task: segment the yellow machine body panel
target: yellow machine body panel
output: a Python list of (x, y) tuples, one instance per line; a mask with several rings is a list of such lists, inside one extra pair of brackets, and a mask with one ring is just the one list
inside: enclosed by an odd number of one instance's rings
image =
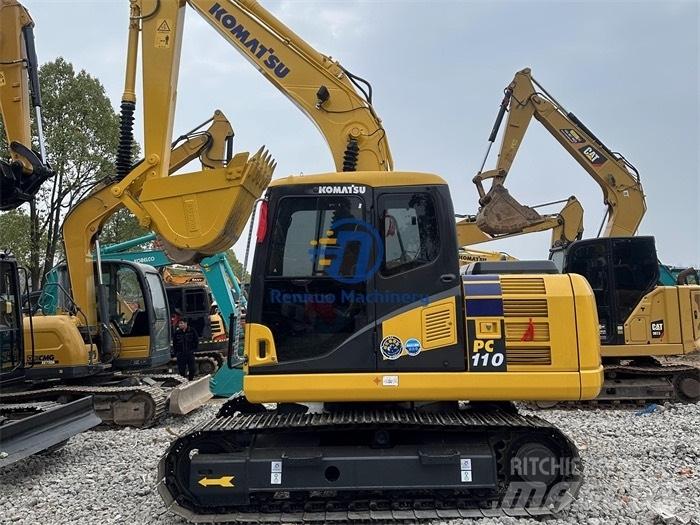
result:
[(689, 354), (700, 350), (700, 286), (690, 285), (681, 285), (677, 286), (659, 286), (644, 296), (624, 324), (625, 345), (604, 345), (601, 350), (604, 357), (631, 357), (643, 355), (656, 355), (660, 356)]
[(381, 370), (364, 373), (283, 373), (249, 374), (254, 367), (274, 368), (278, 361), (273, 332), (266, 326), (253, 323), (246, 324), (245, 344), (247, 361), (244, 389), (247, 398), (252, 402), (349, 401), (515, 400), (571, 400), (592, 399), (598, 395), (603, 379), (597, 330), (598, 322), (593, 294), (587, 282), (579, 275), (553, 275), (475, 276), (479, 280), (465, 280), (462, 299), (466, 304), (466, 317), (458, 322), (455, 297), (417, 305), (381, 321), (381, 334), (390, 334), (404, 343), (398, 356), (384, 359), (396, 362), (413, 359), (408, 341), (421, 341), (419, 352), (429, 352), (455, 344), (461, 331), (467, 334), (463, 349), (465, 370), (449, 372), (421, 372)]
[[(78, 321), (74, 316), (62, 315), (54, 315), (50, 316), (34, 316), (31, 321), (27, 315), (23, 320), (26, 364), (30, 371), (53, 369), (62, 369), (76, 367), (87, 367), (97, 364), (97, 347), (84, 342), (78, 330)], [(32, 339), (31, 326), (33, 326), (33, 334), (34, 348), (32, 351)]]
[(294, 175), (273, 180), (268, 187), (273, 188), (305, 184), (316, 185), (328, 185), (331, 189), (320, 188), (320, 193), (333, 193), (333, 187), (341, 184), (349, 189), (347, 194), (352, 194), (353, 187), (370, 186), (375, 188), (403, 186), (428, 185), (447, 185), (446, 181), (438, 175), (420, 172), (393, 172), (389, 173), (380, 171), (363, 171), (352, 173), (351, 177), (339, 181), (339, 174), (334, 172), (308, 175)]

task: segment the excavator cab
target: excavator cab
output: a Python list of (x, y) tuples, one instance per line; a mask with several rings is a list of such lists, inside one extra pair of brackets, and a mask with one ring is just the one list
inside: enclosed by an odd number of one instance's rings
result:
[[(329, 185), (323, 184), (276, 185), (273, 181), (265, 205), (269, 224), (263, 224), (255, 256), (247, 322), (251, 326), (265, 325), (273, 332), (277, 364), (273, 367), (250, 367), (250, 373), (338, 372), (410, 369), (450, 371), (464, 369), (464, 351), (458, 344), (455, 326), (451, 330), (452, 344), (407, 360), (387, 360), (372, 349), (378, 348), (377, 333), (382, 331), (382, 319), (396, 315), (402, 309), (425, 305), (438, 297), (449, 300), (448, 315), (454, 316), (456, 297), (460, 294), (457, 249), (454, 239), (454, 224), (451, 200), (446, 186), (421, 184), (417, 186), (348, 184)], [(423, 343), (427, 351), (432, 344), (426, 339)]]
[(655, 288), (659, 277), (659, 272), (654, 238), (650, 236), (640, 237), (606, 238), (587, 239), (575, 242), (565, 251), (561, 251), (553, 257), (563, 265), (563, 272), (580, 274), (587, 279), (595, 294), (600, 326), (600, 335), (602, 344), (625, 344), (625, 323), (642, 299)]
[(24, 359), (24, 353), (22, 327), (22, 320), (20, 306), (19, 281), (17, 263), (13, 257), (0, 252), (0, 384), (4, 385), (13, 380), (22, 378), (22, 366)]
[(153, 267), (124, 261), (102, 261), (103, 281), (107, 288), (109, 320), (112, 331), (117, 330), (120, 349), (114, 363), (116, 368), (123, 368), (149, 366), (157, 366), (167, 363), (170, 357), (170, 318), (168, 305), (161, 277)]
[[(35, 362), (33, 367), (26, 372), (28, 376), (46, 377), (55, 374), (79, 376), (90, 375), (96, 368), (109, 364), (118, 369), (158, 366), (168, 363), (170, 356), (170, 318), (168, 304), (162, 280), (156, 269), (150, 266), (128, 261), (102, 260), (101, 265), (103, 282), (105, 286), (106, 312), (109, 320), (108, 329), (113, 342), (111, 352), (106, 351), (107, 345), (100, 341), (96, 328), (81, 328), (84, 344), (97, 343), (99, 357), (92, 357), (92, 352), (82, 352), (78, 346), (63, 345), (50, 358)], [(70, 293), (66, 265), (59, 265), (50, 272), (39, 302), (44, 316), (37, 316), (34, 321), (40, 333), (61, 332), (69, 317), (54, 315), (58, 310), (75, 313)], [(72, 369), (68, 373), (66, 367)]]

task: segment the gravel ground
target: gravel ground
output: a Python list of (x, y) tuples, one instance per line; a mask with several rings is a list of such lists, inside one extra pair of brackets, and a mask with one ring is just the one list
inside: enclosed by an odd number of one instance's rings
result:
[[(577, 501), (557, 519), (539, 521), (513, 518), (451, 521), (450, 524), (472, 522), (480, 525), (503, 524), (544, 524), (585, 523), (591, 525), (664, 523), (660, 514), (676, 515), (665, 523), (700, 523), (700, 404), (692, 405), (669, 405), (647, 415), (638, 415), (632, 410), (551, 410), (537, 413), (554, 423), (576, 441), (585, 464), (585, 483)], [(179, 433), (216, 412), (217, 405), (209, 405), (196, 413), (184, 418), (166, 420), (157, 427), (145, 430), (124, 429), (90, 431), (74, 438), (62, 449), (48, 456), (36, 456), (0, 471), (0, 523), (41, 524), (181, 524), (185, 521), (166, 512), (155, 488), (156, 463), (172, 437), (169, 430)]]

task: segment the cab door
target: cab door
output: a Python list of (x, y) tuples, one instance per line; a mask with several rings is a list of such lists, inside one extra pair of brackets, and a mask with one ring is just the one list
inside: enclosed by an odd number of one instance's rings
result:
[(375, 223), (382, 236), (383, 250), (381, 262), (373, 280), (377, 339), (376, 366), (379, 371), (421, 370), (426, 371), (465, 370), (461, 279), (459, 273), (454, 216), (447, 186), (414, 186), (410, 187), (391, 187), (375, 189)]
[(262, 227), (255, 255), (246, 322), (266, 326), (272, 333), (277, 361), (273, 366), (250, 367), (249, 374), (307, 373), (373, 371), (375, 367), (374, 305), (366, 299), (371, 284), (368, 280), (376, 250), (371, 224), (372, 191), (370, 187), (354, 185), (313, 186), (297, 185), (270, 189), (268, 203), (265, 212), (267, 224)]

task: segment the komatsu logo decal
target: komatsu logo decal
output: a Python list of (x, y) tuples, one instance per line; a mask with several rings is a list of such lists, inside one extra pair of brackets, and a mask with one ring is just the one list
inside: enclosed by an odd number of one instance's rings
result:
[(330, 185), (328, 186), (319, 186), (314, 189), (314, 193), (323, 194), (365, 194), (366, 190), (366, 186), (350, 185)]
[(215, 3), (208, 11), (220, 25), (231, 33), (235, 37), (242, 42), (244, 47), (267, 68), (274, 72), (275, 76), (281, 79), (285, 77), (290, 71), (288, 67), (283, 63), (279, 57), (274, 54), (274, 49), (268, 47), (262, 44), (257, 38), (251, 37), (250, 33), (242, 24), (238, 23), (235, 17), (226, 11), (219, 3)]

